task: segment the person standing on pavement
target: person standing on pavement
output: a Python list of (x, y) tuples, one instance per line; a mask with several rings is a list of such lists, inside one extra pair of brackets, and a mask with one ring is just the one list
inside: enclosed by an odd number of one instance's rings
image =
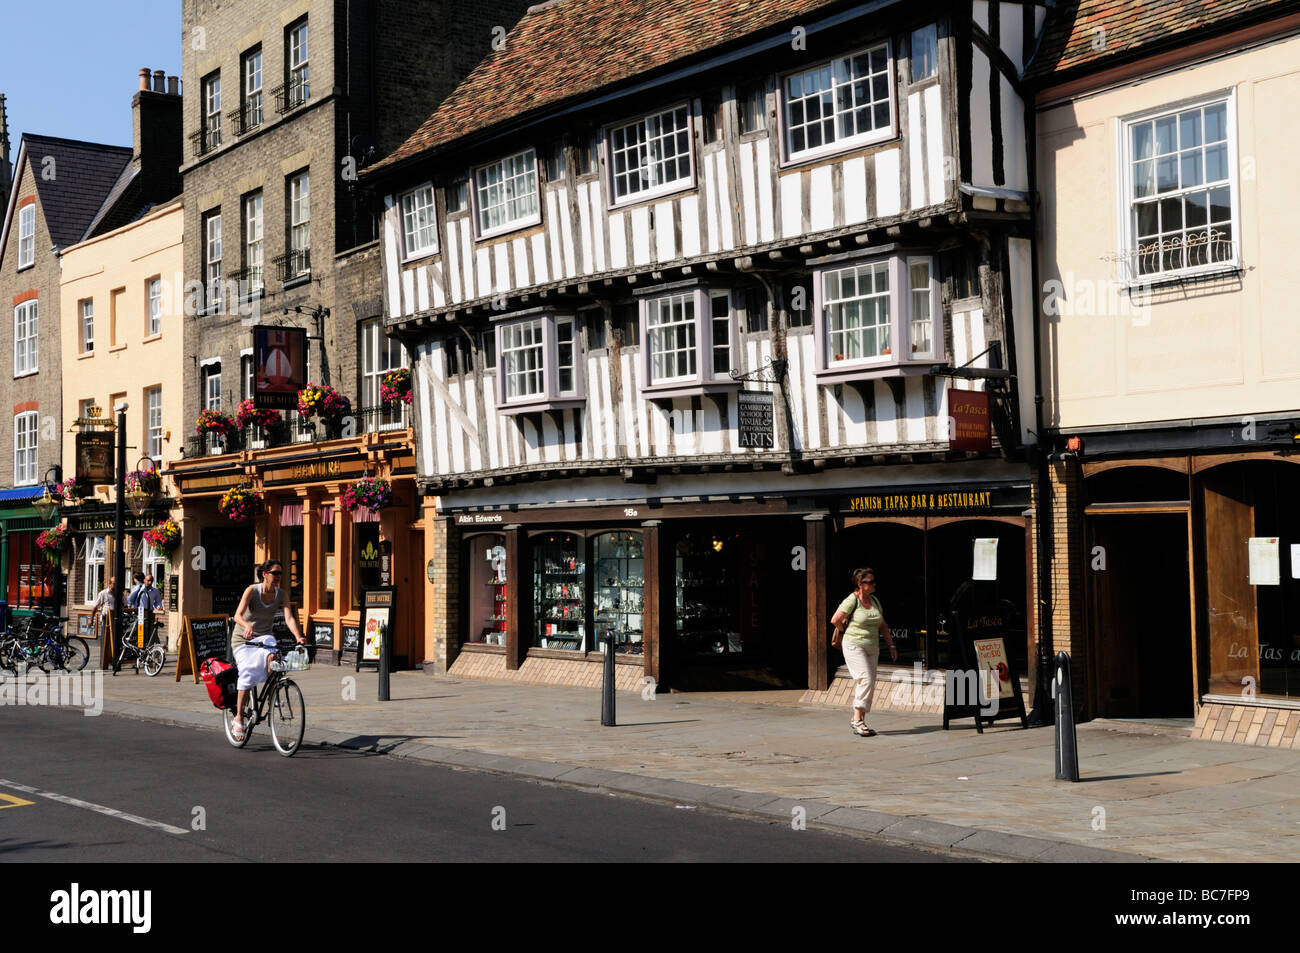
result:
[(153, 575), (145, 575), (140, 586), (132, 591), (126, 600), (128, 608), (137, 609), (137, 625), (143, 627), (145, 638), (140, 643), (142, 647), (147, 644), (148, 635), (152, 632), (154, 621), (153, 613), (162, 607), (162, 600), (160, 591), (153, 587)]
[(92, 617), (95, 622), (96, 627), (105, 626), (114, 609), (114, 590), (117, 578), (113, 576), (108, 579), (104, 588), (98, 593), (92, 608)]
[(851, 726), (855, 736), (870, 737), (877, 733), (865, 723), (866, 714), (871, 708), (880, 650), (879, 637), (885, 638), (893, 663), (898, 657), (891, 632), (884, 618), (881, 603), (875, 595), (874, 571), (869, 568), (855, 570), (853, 577), (855, 591), (842, 601), (831, 621), (835, 631), (831, 641), (832, 646), (842, 646), (843, 655), (855, 685)]
[(307, 642), (301, 632), (287, 591), (279, 587), (284, 568), (278, 560), (269, 560), (257, 568), (261, 583), (250, 586), (244, 591), (234, 617), (236, 627), (232, 635), (231, 644), (238, 673), (236, 713), (231, 731), (238, 742), (244, 739), (243, 716), (249, 692), (267, 680), (271, 670), (270, 666), (278, 647), (273, 631), (274, 621), (281, 612), (290, 631), (301, 646)]

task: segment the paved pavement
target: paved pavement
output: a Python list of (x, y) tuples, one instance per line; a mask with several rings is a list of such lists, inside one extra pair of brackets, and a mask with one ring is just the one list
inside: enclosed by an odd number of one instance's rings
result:
[[(1078, 726), (1081, 783), (1054, 781), (1053, 731), (1002, 724), (978, 736), (969, 720), (944, 733), (938, 716), (881, 712), (869, 719), (880, 735), (865, 740), (850, 734), (848, 712), (796, 704), (796, 693), (662, 694), (648, 701), (636, 693), (618, 693), (618, 728), (601, 727), (599, 693), (586, 689), (465, 680), (407, 672), (393, 674), (391, 703), (376, 702), (376, 673), (322, 665), (294, 676), (306, 693), (309, 740), (688, 804), (704, 804), (763, 816), (791, 818), (796, 807), (805, 809), (808, 827), (875, 833), (891, 841), (1025, 859), (1075, 861), (1292, 861), (1300, 856), (1300, 753), (1192, 740), (1178, 729), (1100, 721)], [(220, 726), (202, 685), (173, 682), (171, 659), (163, 674), (153, 679), (127, 672), (105, 679), (105, 711), (178, 723)], [(345, 698), (348, 678), (355, 678), (355, 701)]]

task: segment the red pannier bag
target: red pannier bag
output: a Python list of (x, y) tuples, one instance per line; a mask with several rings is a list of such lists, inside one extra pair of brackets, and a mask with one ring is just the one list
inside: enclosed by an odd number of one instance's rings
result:
[(206, 686), (213, 705), (218, 709), (234, 711), (237, 703), (237, 681), (238, 673), (236, 667), (222, 660), (213, 658), (205, 660), (200, 666), (199, 673)]

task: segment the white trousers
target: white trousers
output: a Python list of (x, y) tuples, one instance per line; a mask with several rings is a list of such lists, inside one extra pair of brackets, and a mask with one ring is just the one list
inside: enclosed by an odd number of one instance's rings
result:
[(868, 713), (871, 709), (880, 651), (879, 646), (869, 647), (842, 639), (841, 646), (846, 663), (855, 685), (853, 707), (863, 709)]

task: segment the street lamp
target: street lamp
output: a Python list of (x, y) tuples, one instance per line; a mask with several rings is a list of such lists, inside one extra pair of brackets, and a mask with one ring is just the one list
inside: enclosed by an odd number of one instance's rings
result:
[[(62, 478), (62, 471), (58, 464), (48, 469), (43, 477), (44, 489), (41, 498), (31, 504), (43, 521), (48, 524), (58, 517), (60, 506), (60, 491), (58, 487)], [(54, 606), (54, 613), (57, 618), (62, 618), (63, 613), (62, 600), (62, 554), (60, 550), (58, 561), (55, 565), (53, 585), (51, 595)], [(52, 484), (55, 488), (55, 492), (51, 493)]]
[(152, 506), (160, 494), (160, 480), (151, 458), (144, 456), (137, 461), (136, 472), (137, 478), (132, 489), (126, 492), (126, 500), (133, 514), (138, 517), (144, 515)]

